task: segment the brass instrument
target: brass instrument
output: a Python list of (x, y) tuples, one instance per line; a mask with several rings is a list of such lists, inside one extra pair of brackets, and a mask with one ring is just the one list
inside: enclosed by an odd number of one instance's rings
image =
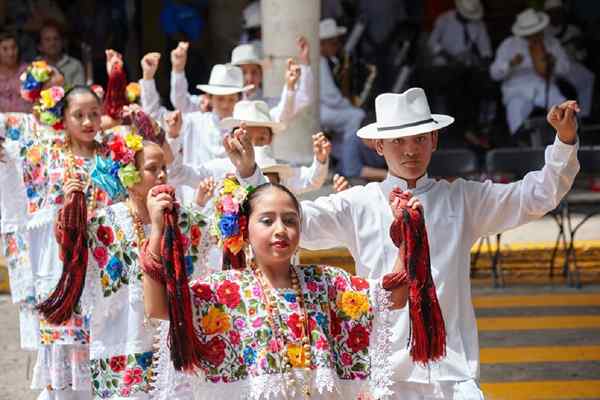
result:
[(371, 93), (377, 74), (377, 69), (376, 65), (366, 63), (353, 57), (347, 53), (344, 53), (341, 58), (342, 61), (333, 69), (334, 79), (339, 88), (342, 95), (348, 99), (354, 106), (361, 107), (365, 102)]

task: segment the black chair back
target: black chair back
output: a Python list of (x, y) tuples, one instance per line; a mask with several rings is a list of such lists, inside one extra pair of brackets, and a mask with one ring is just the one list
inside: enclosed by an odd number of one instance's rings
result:
[(579, 149), (578, 154), (578, 158), (580, 163), (581, 169), (581, 173), (587, 175), (600, 175), (600, 147), (585, 147)]
[(541, 148), (500, 148), (489, 151), (486, 156), (486, 168), (488, 174), (501, 173), (507, 173), (519, 178), (523, 176), (528, 172), (541, 169), (545, 163), (545, 149)]
[(438, 150), (432, 153), (432, 158), (428, 168), (428, 174), (432, 177), (463, 177), (477, 172), (479, 171), (477, 158), (474, 152), (468, 149), (445, 149), (443, 150)]

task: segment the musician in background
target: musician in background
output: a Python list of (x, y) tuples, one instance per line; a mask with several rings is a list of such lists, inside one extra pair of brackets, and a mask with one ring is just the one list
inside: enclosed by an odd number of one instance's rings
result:
[(507, 120), (510, 131), (514, 136), (536, 106), (547, 110), (550, 105), (563, 103), (565, 99), (556, 84), (556, 77), (565, 76), (569, 72), (570, 64), (567, 55), (557, 39), (543, 31), (549, 24), (549, 16), (543, 12), (537, 12), (533, 9), (527, 9), (518, 15), (512, 29), (514, 35), (504, 40), (499, 47), (494, 61), (490, 68), (490, 72), (493, 79), (502, 82), (503, 102), (506, 108)]
[(570, 73), (564, 78), (574, 87), (577, 92), (578, 103), (581, 109), (580, 116), (584, 118), (589, 117), (591, 112), (595, 78), (595, 74), (584, 65), (588, 54), (584, 41), (583, 32), (574, 24), (568, 23), (562, 0), (545, 0), (544, 8), (550, 18), (550, 23), (547, 30), (551, 34), (558, 39), (569, 57), (570, 65)]
[(481, 122), (481, 104), (491, 90), (491, 84), (487, 70), (493, 55), (490, 40), (486, 26), (483, 21), (484, 11), (480, 0), (455, 0), (456, 8), (443, 13), (436, 19), (433, 30), (428, 41), (428, 46), (432, 56), (432, 70), (430, 75), (427, 79), (432, 87), (430, 92), (439, 95), (445, 103), (446, 112), (455, 116), (454, 136), (471, 144), (487, 147), (487, 141), (482, 132), (485, 128)]
[(353, 106), (348, 99), (344, 97), (335, 82), (332, 71), (340, 62), (337, 56), (340, 46), (339, 38), (346, 33), (346, 28), (340, 26), (332, 19), (325, 19), (320, 22), (320, 49), (321, 53), (320, 66), (320, 113), (322, 129), (332, 132), (332, 155), (338, 161), (337, 170), (345, 176), (345, 160), (351, 156), (352, 137), (356, 134), (365, 116), (365, 112), (360, 108)]

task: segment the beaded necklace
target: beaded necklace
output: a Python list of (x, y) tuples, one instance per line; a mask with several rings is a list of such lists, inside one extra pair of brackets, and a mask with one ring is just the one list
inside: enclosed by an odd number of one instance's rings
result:
[[(99, 188), (92, 184), (91, 177), (91, 170), (88, 174), (87, 172), (84, 187), (84, 193), (87, 193), (88, 189), (92, 188), (91, 194), (91, 198), (86, 199), (87, 205), (88, 218), (90, 218), (92, 214), (95, 210), (97, 205), (97, 198), (99, 194)], [(68, 138), (65, 144), (65, 151), (67, 158), (67, 170), (65, 174), (65, 178), (77, 178), (77, 169), (76, 164), (75, 157), (73, 153), (71, 143)], [(95, 160), (97, 150), (95, 144), (92, 159)]]
[(127, 200), (126, 205), (134, 223), (134, 230), (136, 237), (137, 247), (141, 249), (141, 245), (146, 237), (144, 229), (144, 225), (142, 220), (139, 215), (134, 209), (131, 200)]
[[(280, 325), (283, 320), (279, 311), (275, 290), (267, 282), (261, 270), (252, 261), (251, 268), (258, 283), (261, 289), (261, 294), (267, 310), (267, 321), (277, 341), (283, 344), (280, 350), (280, 356), (282, 360), (280, 371), (284, 377), (283, 381), (286, 385), (289, 384), (293, 386), (295, 383), (291, 373), (292, 367), (287, 352), (287, 342), (286, 337), (280, 329)], [(290, 264), (289, 271), (293, 290), (294, 290), (301, 314), (299, 323), (302, 329), (301, 338), (301, 347), (304, 358), (304, 364), (302, 369), (304, 373), (304, 383), (302, 390), (304, 397), (308, 399), (311, 395), (309, 383), (310, 379), (310, 373), (312, 362), (309, 321), (307, 310), (304, 302), (304, 298), (297, 274), (294, 268)]]

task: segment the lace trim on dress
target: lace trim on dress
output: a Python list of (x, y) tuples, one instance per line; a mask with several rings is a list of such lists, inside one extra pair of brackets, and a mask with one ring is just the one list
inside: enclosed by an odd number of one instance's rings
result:
[(373, 303), (375, 308), (374, 313), (373, 328), (369, 351), (371, 362), (371, 373), (369, 383), (371, 393), (374, 398), (381, 399), (393, 395), (393, 391), (389, 388), (393, 385), (392, 377), (393, 373), (392, 363), (390, 357), (393, 353), (391, 348), (392, 326), (390, 315), (391, 302), (390, 297), (390, 292), (382, 288), (380, 280), (377, 283), (371, 284)]

